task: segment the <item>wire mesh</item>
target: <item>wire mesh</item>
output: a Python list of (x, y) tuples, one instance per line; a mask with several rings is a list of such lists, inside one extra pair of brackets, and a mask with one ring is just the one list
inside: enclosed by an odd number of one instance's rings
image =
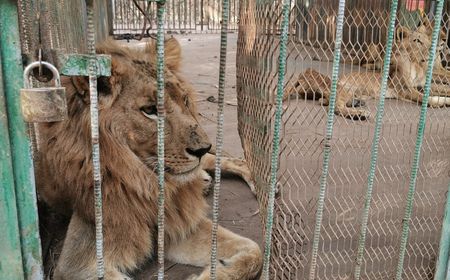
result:
[[(170, 33), (207, 33), (205, 32), (219, 33), (221, 29), (222, 8), (221, 1), (217, 0), (166, 0), (166, 7), (165, 30)], [(148, 36), (156, 32), (156, 4), (149, 1), (114, 0), (112, 8), (113, 12), (113, 34), (117, 37), (132, 38), (136, 35)], [(238, 24), (238, 0), (231, 0), (228, 11), (229, 25), (228, 30), (237, 30)], [(142, 13), (140, 9), (145, 12), (147, 16)]]
[[(324, 133), (326, 125), (327, 101), (319, 90), (311, 91), (316, 86), (329, 87), (335, 35), (338, 1), (313, 1), (298, 0), (291, 1), (286, 90), (293, 89), (294, 94), (284, 102), (283, 123), (278, 179), (280, 188), (275, 204), (274, 228), (272, 236), (271, 279), (307, 279), (311, 262), (312, 243), (322, 166)], [(366, 104), (359, 108), (355, 102), (375, 89), (381, 80), (380, 67), (383, 61), (391, 1), (347, 1), (344, 23), (340, 84), (350, 96), (350, 104), (345, 104), (344, 110), (362, 110), (367, 118), (351, 119), (335, 115), (331, 155), (321, 234), (319, 244), (316, 279), (351, 279), (355, 264), (370, 161), (370, 152), (374, 131), (377, 100), (373, 98), (361, 99)], [(407, 97), (415, 93), (415, 89), (406, 86), (401, 77), (393, 75), (389, 78), (379, 150), (370, 210), (368, 218), (366, 244), (361, 265), (361, 279), (393, 279), (397, 266), (403, 215), (405, 207), (420, 110), (419, 102), (393, 98), (401, 94)], [(246, 158), (255, 178), (262, 217), (266, 216), (267, 192), (274, 111), (279, 43), (281, 1), (274, 2), (248, 0), (240, 2), (237, 78), (239, 131)], [(403, 279), (431, 279), (434, 272), (450, 168), (450, 108), (429, 108), (428, 112), (411, 221), (410, 235), (405, 258)], [(432, 1), (399, 1), (396, 27), (403, 26), (419, 32), (422, 13), (433, 19), (434, 7)], [(444, 32), (441, 36), (438, 67), (443, 75), (434, 74), (433, 81), (448, 86), (448, 45), (450, 4), (446, 2), (442, 24)], [(314, 69), (314, 76), (297, 83), (300, 74), (309, 68)], [(416, 51), (416, 56), (428, 57), (428, 50)], [(442, 89), (432, 86), (432, 95)], [(394, 49), (401, 48), (396, 39)]]

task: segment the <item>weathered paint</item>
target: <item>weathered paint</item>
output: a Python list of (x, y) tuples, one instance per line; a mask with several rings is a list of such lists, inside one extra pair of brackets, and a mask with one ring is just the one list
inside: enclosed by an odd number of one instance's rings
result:
[[(5, 99), (4, 96), (2, 71), (0, 67), (0, 225), (3, 225), (2, 235), (0, 233), (0, 250), (1, 254), (0, 261), (0, 279), (24, 279), (22, 267), (22, 258), (20, 244), (15, 191), (14, 190), (14, 181), (11, 157), (11, 152), (9, 138)], [(2, 61), (0, 55), (0, 65)]]
[(89, 76), (89, 71), (88, 71), (91, 59), (96, 59), (96, 72), (97, 76), (111, 76), (111, 57), (108, 55), (95, 55), (94, 57), (90, 55), (80, 54), (58, 54), (58, 65), (60, 65), (59, 69), (62, 75), (73, 76)]
[(36, 199), (35, 183), (33, 163), (30, 151), (30, 142), (28, 138), (26, 126), (22, 118), (20, 108), (19, 91), (23, 84), (23, 72), (19, 32), (17, 5), (17, 1), (9, 0), (0, 0), (0, 55), (2, 58), (2, 71), (5, 78), (3, 82), (6, 102), (9, 133), (11, 148), (11, 155), (15, 187), (18, 222), (19, 227), (23, 267), (25, 279), (43, 279), (41, 251), (40, 241), (38, 227), (38, 217)]
[[(449, 279), (450, 275), (448, 274), (447, 267), (449, 259), (450, 247), (450, 182), (447, 193), (447, 199), (446, 203), (444, 216), (442, 229), (440, 243), (439, 254), (437, 262), (436, 271), (434, 279), (439, 280)], [(447, 272), (447, 277), (446, 275)]]

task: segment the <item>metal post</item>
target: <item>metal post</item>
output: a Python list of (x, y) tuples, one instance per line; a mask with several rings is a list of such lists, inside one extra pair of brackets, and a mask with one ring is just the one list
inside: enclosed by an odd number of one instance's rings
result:
[[(20, 246), (20, 242), (19, 233), (15, 191), (14, 190), (14, 181), (11, 157), (11, 152), (9, 139), (8, 124), (6, 113), (6, 107), (3, 86), (3, 81), (2, 72), (0, 67), (0, 180), (1, 184), (0, 189), (0, 224), (4, 226), (3, 232), (0, 236), (0, 251), (2, 255), (0, 258), (0, 279), (23, 279), (22, 258)], [(0, 55), (0, 65), (2, 61)]]
[[(449, 259), (450, 241), (450, 182), (447, 193), (447, 199), (444, 216), (439, 249), (439, 254), (437, 262), (436, 271), (434, 278), (436, 280), (441, 280), (445, 279), (445, 275), (447, 270), (447, 264)], [(448, 278), (450, 275), (447, 275)]]
[(204, 5), (203, 1), (205, 0), (201, 0), (200, 5), (201, 21), (201, 31), (203, 31), (204, 17), (204, 9), (203, 11), (204, 6), (203, 3)]
[(0, 0), (0, 55), (2, 58), (2, 71), (4, 76), (8, 78), (3, 80), (3, 88), (5, 93), (6, 107), (9, 129), (9, 135), (11, 146), (11, 154), (16, 197), (19, 230), (23, 261), (24, 279), (42, 279), (43, 276), (40, 241), (39, 234), (34, 172), (33, 163), (30, 150), (30, 142), (28, 138), (27, 129), (21, 115), (19, 96), (19, 90), (23, 84), (23, 73), (18, 20), (17, 1), (9, 0)]

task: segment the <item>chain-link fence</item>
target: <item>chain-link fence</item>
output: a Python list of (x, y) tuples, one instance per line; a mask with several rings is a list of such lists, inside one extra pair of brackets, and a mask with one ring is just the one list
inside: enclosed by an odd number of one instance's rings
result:
[[(311, 264), (312, 244), (323, 160), (323, 147), (327, 117), (327, 93), (329, 89), (335, 36), (338, 1), (312, 0), (291, 1), (290, 34), (288, 48), (286, 94), (291, 94), (284, 102), (282, 139), (280, 148), (279, 191), (275, 204), (275, 211), (270, 279), (308, 279)], [(352, 279), (356, 261), (362, 214), (364, 207), (378, 99), (381, 78), (380, 67), (383, 61), (391, 1), (350, 1), (346, 3), (338, 100), (344, 95), (350, 95), (341, 109), (341, 114), (335, 117), (323, 218), (320, 237), (316, 279)], [(431, 38), (431, 25), (422, 16), (433, 17), (435, 1), (409, 1), (399, 1), (393, 56), (386, 101), (367, 231), (364, 255), (361, 266), (361, 279), (394, 279), (399, 259), (399, 250), (418, 126), (423, 80), (413, 64), (403, 65), (403, 54), (420, 65), (426, 64)], [(265, 218), (269, 178), (279, 42), (281, 1), (242, 0), (240, 6), (237, 77), (239, 130), (246, 158), (253, 172), (257, 184), (262, 216)], [(444, 10), (441, 39), (435, 65), (431, 94), (437, 108), (428, 108), (419, 172), (417, 179), (406, 254), (403, 269), (403, 279), (432, 279), (437, 255), (445, 199), (450, 176), (450, 108), (439, 107), (448, 101), (450, 76), (447, 69), (448, 49), (445, 40), (448, 36), (450, 6), (447, 2)], [(347, 111), (357, 112), (357, 116), (350, 114), (340, 116)]]
[[(210, 32), (219, 33), (221, 26), (221, 1), (215, 0), (167, 0), (166, 5), (165, 28), (168, 32), (177, 33), (189, 33)], [(156, 31), (156, 3), (149, 1), (125, 0), (113, 0), (113, 13), (114, 23), (113, 32), (116, 37), (134, 38), (137, 36), (148, 36)], [(229, 17), (229, 30), (237, 30), (238, 18), (238, 0), (230, 0)]]

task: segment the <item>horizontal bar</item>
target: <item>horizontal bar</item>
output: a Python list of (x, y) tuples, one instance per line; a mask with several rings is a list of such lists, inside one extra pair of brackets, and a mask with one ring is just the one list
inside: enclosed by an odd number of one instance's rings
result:
[(73, 76), (89, 76), (89, 66), (93, 59), (96, 61), (96, 65), (95, 74), (98, 76), (111, 76), (111, 55), (95, 55), (95, 56), (83, 54), (64, 54), (60, 53), (62, 54), (57, 54), (57, 65), (59, 66), (59, 70), (62, 75)]

